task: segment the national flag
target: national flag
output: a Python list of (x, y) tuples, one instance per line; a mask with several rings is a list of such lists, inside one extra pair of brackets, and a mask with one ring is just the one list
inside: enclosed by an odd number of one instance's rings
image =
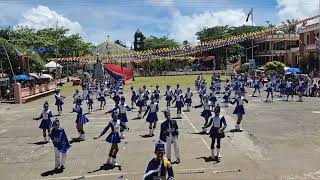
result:
[(252, 17), (253, 13), (253, 8), (251, 8), (251, 9), (247, 16), (246, 21), (247, 23), (249, 20), (250, 14)]

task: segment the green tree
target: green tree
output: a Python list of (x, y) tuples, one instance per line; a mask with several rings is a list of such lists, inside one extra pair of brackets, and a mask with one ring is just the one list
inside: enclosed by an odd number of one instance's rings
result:
[(167, 48), (178, 47), (179, 45), (176, 41), (165, 36), (160, 38), (153, 36), (146, 38), (144, 42), (144, 46), (145, 50), (151, 50), (163, 48)]
[(268, 62), (264, 67), (264, 71), (268, 72), (269, 71), (275, 71), (279, 73), (284, 73), (285, 64), (281, 62), (277, 61), (271, 61), (273, 62)]
[[(195, 34), (197, 35), (197, 39), (202, 42), (212, 40), (216, 40), (238, 35), (257, 31), (265, 29), (265, 27), (263, 26), (253, 26), (255, 27), (249, 26), (231, 27), (227, 26), (214, 26), (216, 27), (205, 28)], [(225, 67), (226, 65), (226, 52), (228, 57), (235, 56), (239, 56), (243, 57), (245, 55), (245, 51), (247, 47), (251, 47), (251, 40), (246, 40), (248, 41), (240, 42), (240, 43), (227, 46), (219, 48), (213, 49), (209, 51), (201, 53), (201, 55), (212, 56), (221, 57), (225, 57), (223, 58), (218, 58), (216, 62), (216, 67), (221, 67), (221, 63), (223, 63)], [(222, 61), (224, 60), (225, 62)]]

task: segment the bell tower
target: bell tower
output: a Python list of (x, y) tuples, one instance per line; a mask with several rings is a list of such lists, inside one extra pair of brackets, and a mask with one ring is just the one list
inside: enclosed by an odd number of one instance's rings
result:
[(134, 51), (140, 51), (144, 50), (144, 40), (145, 38), (141, 31), (139, 29), (135, 32), (134, 37)]

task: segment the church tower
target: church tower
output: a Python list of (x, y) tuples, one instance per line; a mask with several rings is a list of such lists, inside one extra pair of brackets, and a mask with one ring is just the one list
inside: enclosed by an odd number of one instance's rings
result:
[(140, 51), (144, 50), (144, 40), (145, 38), (141, 31), (139, 29), (135, 32), (134, 37), (134, 51)]

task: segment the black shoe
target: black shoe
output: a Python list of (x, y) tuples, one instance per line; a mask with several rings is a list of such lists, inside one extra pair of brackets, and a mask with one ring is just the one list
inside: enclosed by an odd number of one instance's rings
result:
[(219, 161), (219, 157), (217, 156), (215, 156), (214, 160), (217, 161)]
[(59, 172), (59, 168), (55, 168), (53, 171), (54, 173), (58, 173)]
[(64, 171), (65, 167), (64, 166), (60, 166), (59, 171), (62, 172)]

